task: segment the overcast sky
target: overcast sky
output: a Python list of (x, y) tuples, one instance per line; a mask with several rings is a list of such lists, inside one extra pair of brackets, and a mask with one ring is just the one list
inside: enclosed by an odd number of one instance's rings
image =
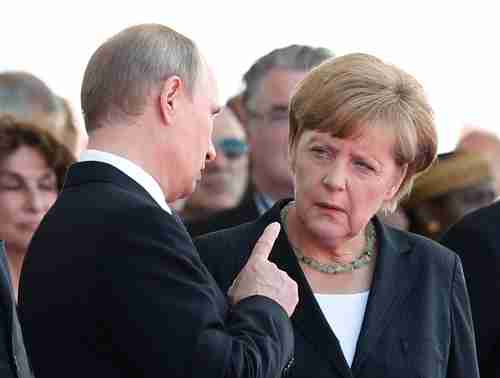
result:
[(328, 47), (338, 55), (353, 52), (367, 52), (398, 65), (418, 78), (425, 87), (435, 109), (440, 139), (440, 152), (452, 149), (463, 126), (469, 124), (479, 126), (500, 133), (497, 117), (500, 82), (500, 59), (498, 39), (500, 35), (500, 23), (493, 2), (480, 0), (459, 2), (430, 0), (410, 1), (354, 1), (311, 0), (305, 1), (258, 0), (208, 1), (180, 0), (154, 1), (144, 0), (131, 2), (110, 0), (75, 2), (65, 1), (6, 1), (2, 5), (0, 70), (27, 70), (42, 78), (54, 91), (70, 100), (79, 110), (79, 90), (86, 63), (95, 49), (106, 39), (127, 26), (147, 22), (163, 23), (194, 39), (215, 69), (223, 101), (241, 88), (241, 76), (256, 58), (277, 47), (297, 43)]

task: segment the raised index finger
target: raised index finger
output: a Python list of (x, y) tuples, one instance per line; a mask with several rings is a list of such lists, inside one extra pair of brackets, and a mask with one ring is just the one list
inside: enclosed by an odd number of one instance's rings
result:
[(279, 234), (281, 226), (278, 222), (273, 222), (267, 226), (261, 236), (256, 243), (252, 252), (252, 258), (268, 259), (274, 243)]

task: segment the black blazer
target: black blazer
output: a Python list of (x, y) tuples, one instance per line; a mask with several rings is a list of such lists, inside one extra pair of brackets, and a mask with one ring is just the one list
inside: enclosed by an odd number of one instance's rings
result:
[(26, 341), (31, 353), (36, 378), (121, 377), (277, 377), (288, 362), (293, 352), (293, 332), (290, 321), (282, 307), (270, 299), (260, 296), (249, 297), (230, 308), (225, 297), (203, 264), (187, 232), (180, 222), (161, 208), (141, 186), (120, 171), (107, 164), (95, 162), (83, 162), (70, 167), (63, 191), (40, 225), (29, 248), (21, 276), (20, 289), (20, 313), (25, 327)]
[[(290, 377), (397, 378), (420, 377), (477, 378), (478, 374), (474, 336), (468, 298), (460, 261), (454, 253), (428, 239), (387, 227), (375, 219), (376, 230), (380, 247), (364, 320), (358, 341), (352, 369), (348, 367), (336, 337), (323, 314), (282, 230), (269, 257), (281, 269), (285, 271), (298, 283), (300, 302), (292, 317), (295, 334), (295, 364), (290, 373)], [(280, 210), (287, 201), (280, 201), (269, 211), (254, 222), (203, 236), (195, 240), (201, 256), (223, 290), (227, 290), (235, 276), (248, 258), (251, 248), (268, 223), (280, 220)]]
[(7, 259), (5, 253), (4, 242), (0, 240), (0, 377), (5, 378), (28, 378), (32, 376), (30, 369), (17, 314), (12, 287)]
[(210, 216), (206, 219), (192, 222), (187, 222), (186, 227), (190, 235), (193, 237), (231, 227), (247, 222), (252, 221), (259, 217), (259, 213), (254, 198), (254, 190), (251, 186), (243, 198), (241, 203), (235, 208), (222, 211)]
[(482, 378), (500, 378), (500, 228), (500, 201), (490, 206), (479, 210), (467, 216), (447, 232), (442, 239), (442, 243), (451, 249), (457, 252), (463, 262), (464, 273), (469, 291), (473, 318), (475, 327), (480, 371)]

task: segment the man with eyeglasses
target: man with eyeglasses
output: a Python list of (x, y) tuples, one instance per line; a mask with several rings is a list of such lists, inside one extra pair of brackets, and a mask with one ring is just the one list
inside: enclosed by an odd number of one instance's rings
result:
[(236, 207), (240, 202), (245, 192), (248, 181), (248, 166), (249, 162), (247, 138), (242, 125), (229, 108), (224, 108), (214, 121), (214, 129), (212, 138), (216, 151), (216, 156), (214, 161), (207, 163), (201, 180), (198, 184), (194, 193), (188, 198), (180, 212), (181, 217), (190, 231), (192, 222), (203, 220), (216, 212)]
[(273, 51), (257, 60), (243, 77), (246, 87), (242, 95), (242, 109), (246, 123), (250, 153), (250, 185), (240, 204), (236, 207), (216, 214), (203, 221), (190, 225), (191, 235), (195, 236), (244, 223), (253, 220), (270, 208), (277, 200), (293, 196), (293, 184), (287, 158), (288, 138), (288, 104), (293, 90), (299, 81), (303, 79), (310, 70), (334, 55), (330, 50), (323, 48), (316, 48), (304, 45), (291, 45)]

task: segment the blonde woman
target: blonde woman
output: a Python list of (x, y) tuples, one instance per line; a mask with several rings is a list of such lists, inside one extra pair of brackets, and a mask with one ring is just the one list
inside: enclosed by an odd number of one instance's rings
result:
[(280, 202), (254, 222), (199, 238), (196, 243), (202, 257), (222, 288), (238, 285), (237, 273), (246, 262), (254, 242), (269, 223), (280, 222), (282, 229), (269, 258), (298, 283), (300, 301), (292, 317), (295, 334), (295, 366), (290, 369), (290, 377), (358, 377), (374, 378), (429, 377), (438, 378), (479, 377), (469, 303), (460, 261), (455, 254), (431, 240), (386, 226), (375, 216), (379, 210), (391, 211), (410, 189), (415, 176), (430, 166), (436, 156), (437, 140), (432, 110), (418, 82), (409, 74), (370, 55), (352, 54), (325, 62), (309, 74), (299, 85), (291, 100), (289, 154), (295, 189), (295, 199)]

